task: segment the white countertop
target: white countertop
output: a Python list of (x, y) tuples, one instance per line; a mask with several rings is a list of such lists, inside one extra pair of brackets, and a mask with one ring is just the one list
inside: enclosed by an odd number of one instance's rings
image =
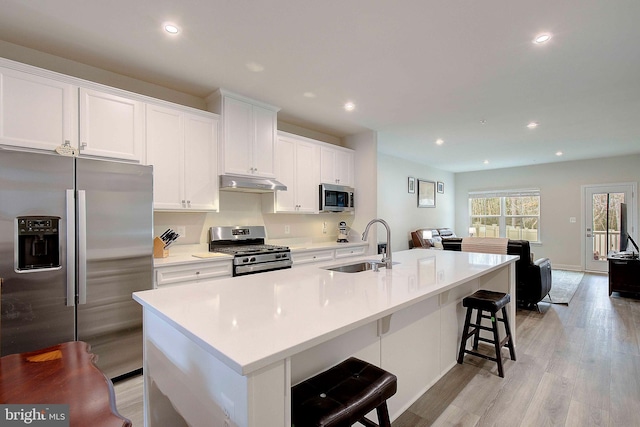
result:
[(154, 267), (172, 266), (184, 264), (190, 264), (215, 261), (216, 260), (232, 260), (234, 256), (226, 254), (205, 252), (203, 250), (202, 252), (170, 254), (167, 258), (154, 258)]
[[(183, 248), (179, 246), (170, 247), (169, 256), (165, 258), (154, 258), (154, 267), (172, 266), (202, 262), (209, 262), (217, 260), (232, 260), (234, 256), (226, 254), (207, 252), (207, 248), (201, 245), (197, 247), (193, 245)], [(367, 242), (360, 241), (356, 242), (341, 243), (333, 242), (322, 242), (318, 243), (304, 242), (291, 244), (290, 249), (292, 253), (303, 252), (326, 249), (336, 249), (352, 247), (359, 247), (368, 245)]]
[(200, 283), (133, 293), (134, 299), (173, 326), (237, 372), (244, 375), (395, 312), (516, 260), (517, 256), (470, 253), (448, 251), (408, 250), (393, 254), (395, 264), (391, 270), (382, 269), (378, 272), (343, 273), (326, 270), (323, 266), (349, 264), (368, 259), (379, 259), (378, 255), (361, 257), (308, 266)]

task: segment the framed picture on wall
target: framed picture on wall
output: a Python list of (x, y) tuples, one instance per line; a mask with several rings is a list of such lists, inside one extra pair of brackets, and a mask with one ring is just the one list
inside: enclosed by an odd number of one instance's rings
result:
[(431, 181), (427, 181), (418, 179), (418, 207), (435, 207), (436, 182)]
[(437, 192), (440, 193), (444, 193), (444, 183), (442, 182), (437, 182)]
[(415, 193), (415, 178), (413, 177), (408, 177), (408, 193)]

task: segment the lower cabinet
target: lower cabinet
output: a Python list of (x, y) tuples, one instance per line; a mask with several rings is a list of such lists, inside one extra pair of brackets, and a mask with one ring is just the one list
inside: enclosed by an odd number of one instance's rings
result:
[(293, 251), (292, 256), (293, 266), (296, 266), (325, 261), (330, 261), (334, 259), (334, 249), (328, 250), (322, 250), (303, 252), (299, 252)]
[(169, 286), (190, 284), (212, 279), (230, 277), (232, 276), (232, 260), (223, 260), (225, 261), (204, 262), (200, 262), (195, 265), (191, 264), (184, 265), (156, 267), (154, 277), (154, 288)]
[(368, 247), (366, 243), (361, 246), (353, 246), (341, 248), (332, 248), (312, 250), (293, 250), (292, 253), (293, 267), (297, 266), (335, 260), (340, 260), (351, 257), (361, 256), (365, 255)]
[(335, 250), (335, 258), (338, 259), (357, 256), (362, 256), (366, 254), (367, 246), (358, 246), (360, 247), (341, 248)]

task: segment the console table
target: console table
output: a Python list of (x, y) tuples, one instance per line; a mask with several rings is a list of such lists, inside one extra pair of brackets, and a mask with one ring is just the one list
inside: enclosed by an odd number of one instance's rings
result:
[(636, 293), (640, 294), (640, 259), (636, 258), (632, 259), (628, 258), (624, 258), (608, 257), (609, 269), (609, 295), (611, 295), (613, 291), (620, 292)]

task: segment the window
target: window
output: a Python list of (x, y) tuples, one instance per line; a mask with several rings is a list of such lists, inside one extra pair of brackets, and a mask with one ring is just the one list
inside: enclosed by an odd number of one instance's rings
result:
[(482, 237), (505, 237), (516, 240), (527, 240), (531, 242), (540, 242), (539, 228), (540, 216), (540, 190), (515, 190), (508, 191), (473, 192), (469, 194), (470, 225), (475, 231), (475, 236)]

